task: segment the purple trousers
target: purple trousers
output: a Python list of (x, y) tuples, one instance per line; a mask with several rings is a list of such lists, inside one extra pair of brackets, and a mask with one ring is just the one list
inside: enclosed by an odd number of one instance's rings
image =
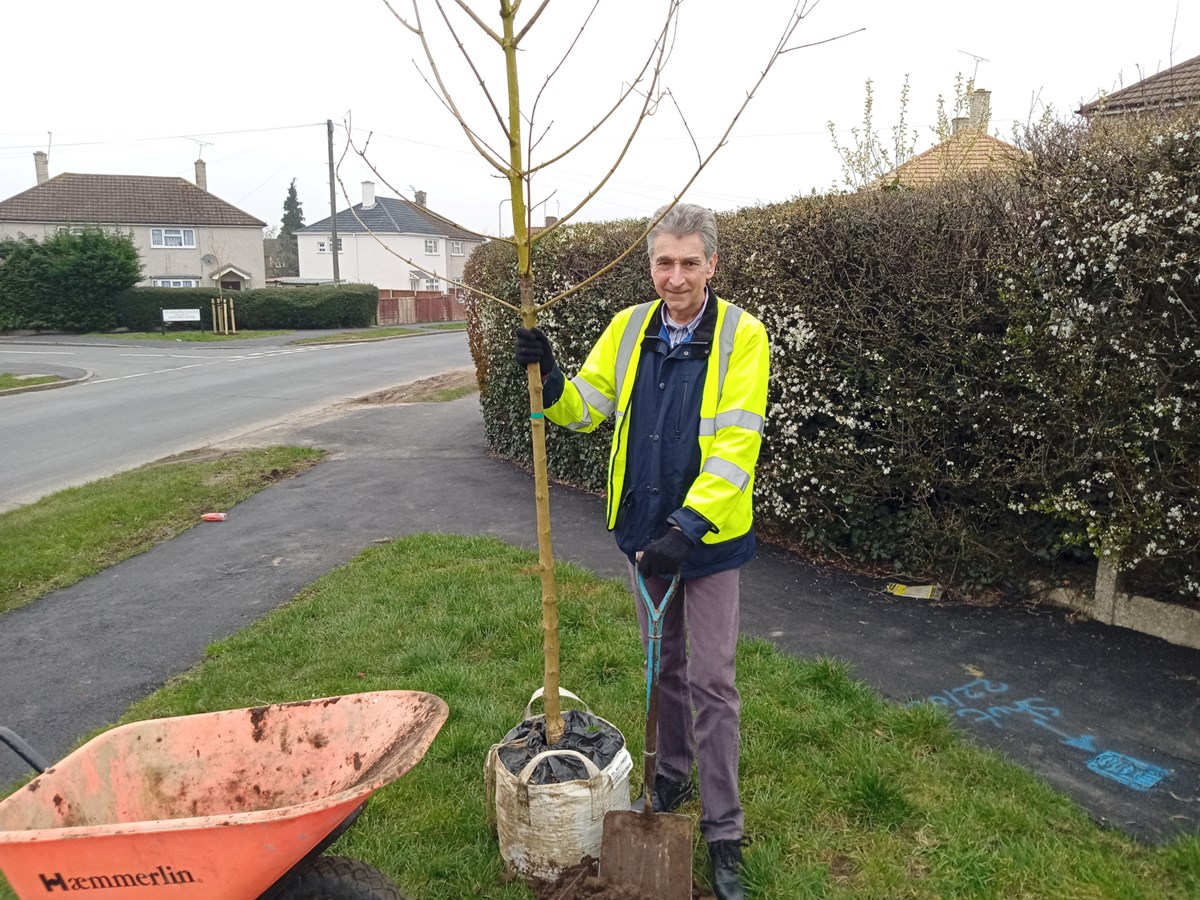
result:
[[(738, 789), (740, 697), (735, 685), (737, 639), (739, 631), (739, 602), (740, 568), (683, 581), (664, 614), (659, 685), (657, 774), (677, 782), (689, 778), (693, 761), (697, 763), (701, 804), (701, 833), (706, 841), (740, 839), (744, 832), (744, 816)], [(631, 563), (629, 573), (638, 612), (644, 653), (648, 652), (648, 613), (637, 595), (636, 570)], [(661, 600), (670, 584), (668, 578), (646, 578), (646, 587), (655, 603)]]

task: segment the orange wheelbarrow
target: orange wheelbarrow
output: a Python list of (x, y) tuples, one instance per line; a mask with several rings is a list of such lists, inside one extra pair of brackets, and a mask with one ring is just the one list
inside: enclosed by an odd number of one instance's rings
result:
[(403, 775), (423, 757), (448, 715), (447, 705), (435, 695), (412, 691), (382, 691), (131, 723), (103, 733), (48, 769), (21, 740), (5, 740), (42, 774), (0, 803), (0, 869), (22, 900), (94, 891), (106, 898), (194, 898), (198, 900), (316, 900), (396, 900), (402, 896), (383, 874), (361, 862), (320, 854), (357, 819), (371, 793)]

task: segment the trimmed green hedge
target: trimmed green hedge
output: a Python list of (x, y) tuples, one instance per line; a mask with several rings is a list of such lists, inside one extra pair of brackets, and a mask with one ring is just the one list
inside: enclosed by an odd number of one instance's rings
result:
[[(1020, 582), (1036, 567), (1113, 552), (1132, 573), (1167, 590), (1200, 597), (1200, 370), (1196, 333), (1200, 276), (1200, 127), (1192, 120), (1154, 125), (1148, 133), (1056, 129), (1037, 136), (1016, 180), (965, 179), (918, 191), (889, 191), (807, 198), (718, 216), (722, 243), (714, 288), (762, 319), (773, 342), (767, 433), (755, 491), (758, 519), (776, 535), (820, 553), (843, 555), (970, 592)], [(468, 304), (473, 352), (480, 371), (487, 440), (497, 453), (530, 463), (525, 377), (512, 360), (513, 311), (477, 297)], [(654, 296), (643, 247), (595, 285), (545, 312), (541, 320), (565, 372), (573, 374), (614, 311)], [(556, 232), (535, 247), (536, 293), (539, 303), (596, 270), (636, 238), (640, 222), (573, 225)], [(594, 489), (603, 488), (608, 439), (548, 430), (551, 475)], [(511, 248), (495, 241), (478, 249), (469, 262), (465, 281), (515, 304), (517, 293)]]
[[(223, 294), (234, 301), (236, 324), (239, 329), (317, 329), (366, 327), (374, 322), (377, 311), (378, 289), (373, 285), (347, 284), (337, 287), (327, 286), (262, 288)], [(212, 330), (212, 301), (218, 292), (204, 288), (164, 288), (140, 287), (129, 289), (116, 297), (117, 317), (121, 325), (135, 331), (156, 331), (162, 324), (162, 309), (201, 309), (201, 329)]]
[(39, 241), (28, 238), (0, 241), (0, 330), (29, 329), (80, 331), (113, 328), (118, 323), (114, 296), (141, 278), (138, 254), (130, 236), (110, 234), (98, 228), (88, 228), (75, 232), (62, 230)]

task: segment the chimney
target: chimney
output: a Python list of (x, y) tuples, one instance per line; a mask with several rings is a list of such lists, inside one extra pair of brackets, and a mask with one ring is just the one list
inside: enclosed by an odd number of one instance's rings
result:
[(951, 120), (951, 134), (956, 135), (968, 129), (970, 125), (970, 119), (966, 117), (956, 117)]
[(424, 208), (426, 207), (426, 192), (422, 190), (414, 190), (414, 199), (417, 206)]
[(374, 207), (376, 202), (375, 197), (375, 183), (370, 180), (361, 182), (362, 201), (361, 205), (363, 209), (370, 209)]
[(202, 159), (197, 159), (195, 163), (195, 182), (198, 188), (207, 192), (206, 162)]
[(558, 219), (556, 216), (551, 216), (547, 215), (545, 218), (545, 227), (548, 228), (557, 223)]
[(49, 180), (48, 171), (48, 157), (46, 152), (37, 150), (34, 154), (36, 179), (37, 185), (41, 185), (45, 183)]
[(969, 97), (969, 112), (970, 126), (973, 130), (983, 132), (987, 130), (988, 121), (990, 117), (990, 91), (982, 89), (975, 89)]

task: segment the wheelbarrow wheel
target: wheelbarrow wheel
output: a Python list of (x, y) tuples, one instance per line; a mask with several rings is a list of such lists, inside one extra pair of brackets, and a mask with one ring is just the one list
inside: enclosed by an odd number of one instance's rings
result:
[(405, 900), (404, 896), (390, 879), (369, 864), (351, 858), (335, 856), (319, 856), (299, 874), (278, 900)]

